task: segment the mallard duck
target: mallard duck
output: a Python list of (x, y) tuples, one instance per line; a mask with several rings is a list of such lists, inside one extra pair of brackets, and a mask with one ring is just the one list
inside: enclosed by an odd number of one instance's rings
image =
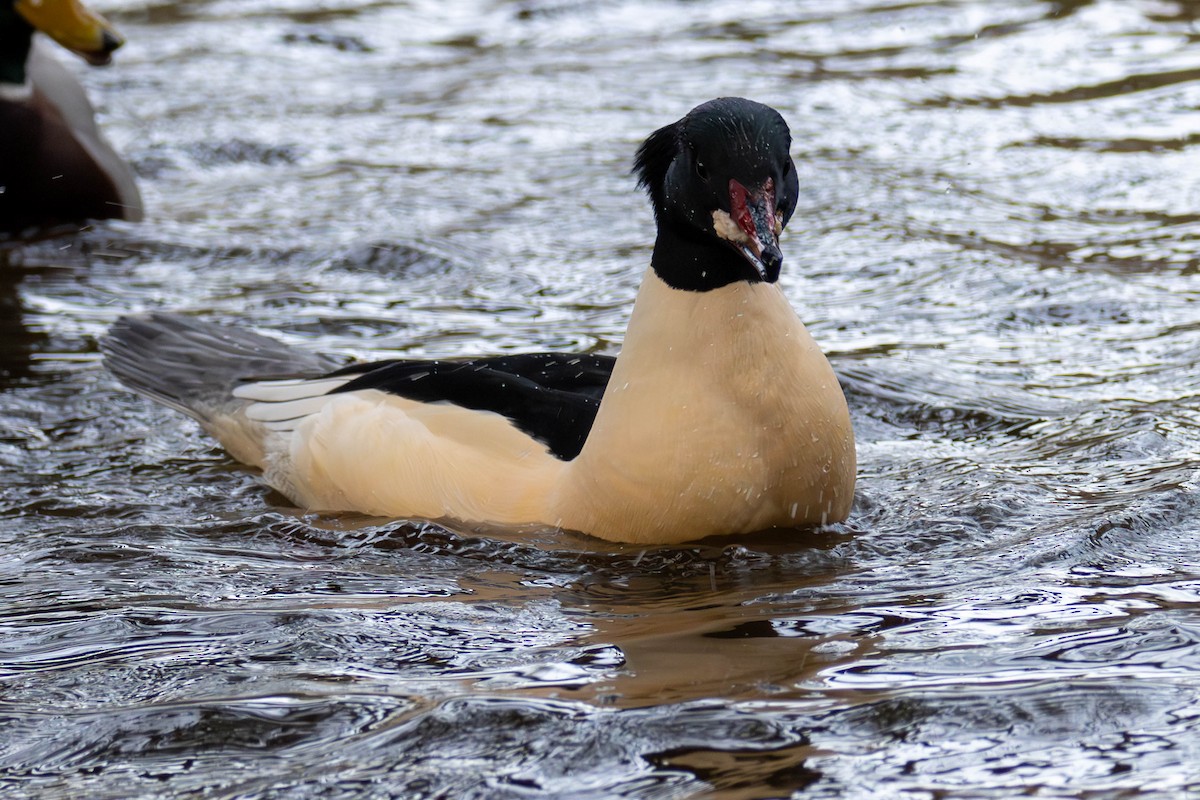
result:
[(101, 343), (108, 368), (130, 388), (195, 417), (236, 459), (261, 468), (265, 482), (307, 509), (511, 527), (541, 526), (571, 530), (618, 542), (663, 543), (844, 520), (851, 508), (856, 470), (855, 448), (847, 405), (834, 371), (777, 284), (783, 259), (778, 238), (795, 209), (798, 191), (788, 126), (776, 110), (741, 98), (722, 98), (706, 103), (649, 136), (636, 155), (635, 170), (653, 204), (658, 234), (619, 356), (552, 353), (455, 360), (396, 360), (345, 366), (254, 333), (167, 314), (122, 318)]
[(117, 218), (138, 221), (142, 216), (142, 202), (129, 166), (121, 160), (96, 127), (93, 108), (79, 82), (49, 54), (33, 33), (40, 30), (93, 65), (109, 63), (112, 52), (124, 43), (109, 22), (73, 0), (0, 0), (0, 139), (4, 150), (0, 163), (0, 231), (12, 231), (91, 219)]

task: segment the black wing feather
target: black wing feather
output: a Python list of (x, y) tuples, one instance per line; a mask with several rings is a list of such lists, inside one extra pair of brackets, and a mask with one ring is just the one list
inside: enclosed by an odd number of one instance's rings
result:
[(458, 361), (454, 360), (395, 360), (348, 366), (329, 374), (359, 376), (330, 392), (332, 394), (373, 388), (420, 402), (448, 402), (468, 409), (494, 412), (505, 416), (519, 429), (546, 445), (555, 456), (566, 461), (577, 456), (588, 436), (616, 359), (610, 356), (542, 353)]

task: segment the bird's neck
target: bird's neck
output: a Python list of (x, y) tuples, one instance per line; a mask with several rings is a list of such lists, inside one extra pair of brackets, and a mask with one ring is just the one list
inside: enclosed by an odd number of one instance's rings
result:
[[(740, 391), (758, 392), (757, 380), (769, 382), (803, 363), (803, 348), (811, 341), (778, 284), (738, 281), (707, 291), (680, 290), (668, 284), (653, 268), (646, 273), (633, 308), (622, 349), (604, 400), (617, 399), (626, 391), (638, 393), (640, 403), (652, 402), (666, 410), (688, 402), (688, 391), (712, 398), (714, 392), (730, 397)], [(814, 356), (824, 361), (818, 350)]]
[(654, 273), (669, 287), (690, 292), (705, 292), (721, 288), (737, 282), (761, 283), (760, 276), (741, 254), (691, 226), (677, 225), (663, 218), (659, 225), (651, 265)]
[(7, 85), (23, 86), (26, 81), (26, 64), (32, 44), (33, 27), (13, 9), (12, 2), (0, 2), (0, 87)]

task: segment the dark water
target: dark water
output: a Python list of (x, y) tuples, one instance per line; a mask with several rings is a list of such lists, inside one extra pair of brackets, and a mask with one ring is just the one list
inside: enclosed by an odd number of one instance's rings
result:
[[(1200, 4), (1163, 0), (557, 2), (301, 0), (100, 3), (131, 40), (110, 70), (79, 67), (111, 138), (136, 166), (150, 218), (5, 250), (0, 271), (0, 588), (0, 794), (6, 797), (471, 798), (1171, 798), (1200, 796)], [(777, 106), (792, 124), (804, 196), (785, 241), (785, 288), (844, 379), (860, 442), (860, 493), (850, 522), (821, 532), (641, 551), (553, 533), (507, 540), (434, 526), (302, 515), (236, 467), (184, 418), (122, 392), (100, 368), (94, 339), (122, 312), (167, 307), (276, 332), (306, 346), (370, 357), (567, 349), (615, 352), (653, 238), (649, 210), (627, 174), (634, 148), (648, 132), (717, 94), (742, 94)]]

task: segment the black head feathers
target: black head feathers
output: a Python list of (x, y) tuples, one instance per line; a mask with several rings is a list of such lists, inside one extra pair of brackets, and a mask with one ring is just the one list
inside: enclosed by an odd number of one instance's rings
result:
[(783, 116), (768, 106), (741, 98), (718, 98), (696, 107), (683, 118), (654, 132), (638, 150), (633, 170), (651, 198), (660, 233), (653, 264), (660, 277), (676, 288), (699, 290), (716, 288), (738, 280), (774, 282), (783, 258), (776, 240), (795, 208), (799, 185), (790, 155), (791, 135)]
[(638, 177), (638, 184), (647, 190), (655, 204), (662, 191), (664, 179), (672, 162), (679, 153), (689, 150), (695, 153), (698, 146), (710, 146), (727, 162), (743, 161), (746, 166), (763, 169), (773, 152), (781, 149), (786, 156), (791, 144), (790, 130), (780, 113), (769, 106), (739, 97), (726, 97), (712, 100), (698, 106), (681, 119), (656, 131), (647, 138), (637, 152), (633, 171)]

